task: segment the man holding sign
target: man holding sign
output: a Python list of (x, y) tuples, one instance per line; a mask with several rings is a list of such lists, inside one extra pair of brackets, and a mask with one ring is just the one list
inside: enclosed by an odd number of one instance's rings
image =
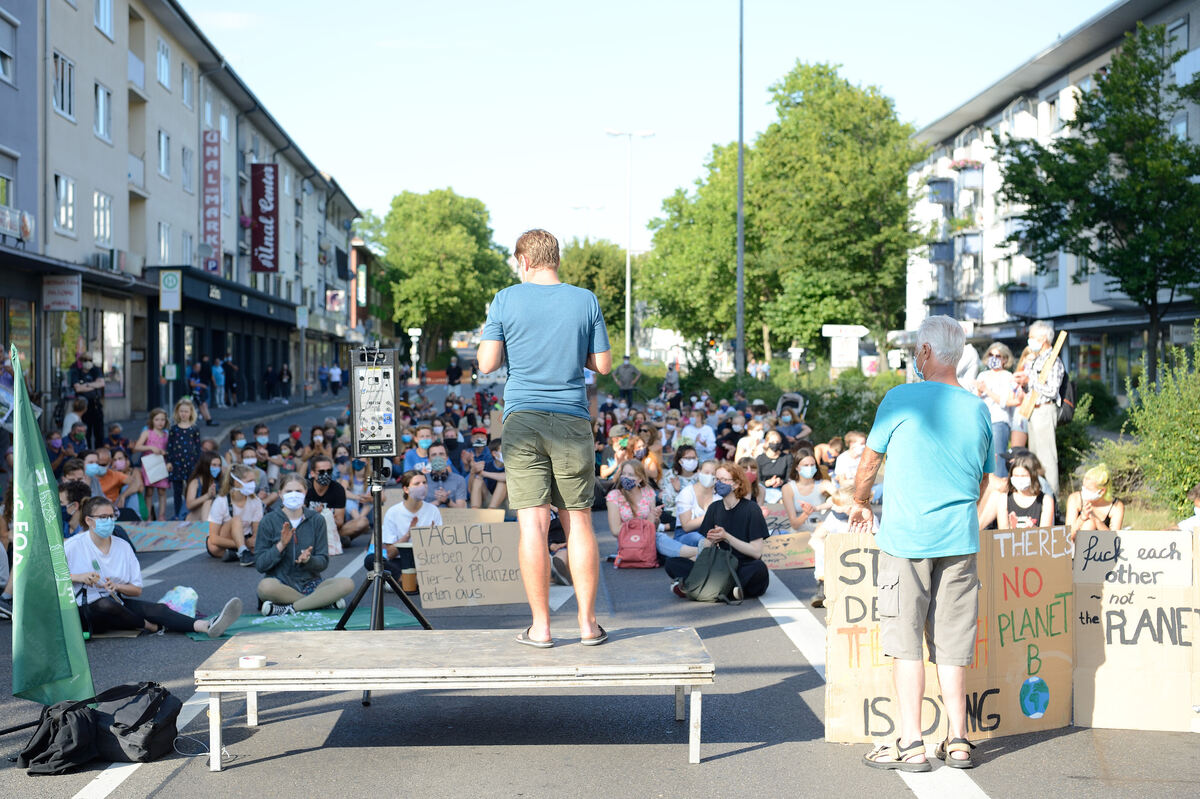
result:
[(868, 767), (916, 772), (932, 770), (925, 756), (921, 719), (925, 682), (922, 641), (927, 641), (931, 660), (936, 666), (948, 723), (948, 738), (937, 747), (936, 755), (953, 768), (973, 767), (966, 727), (965, 671), (973, 660), (977, 629), (979, 583), (976, 559), (980, 544), (976, 504), (994, 460), (990, 415), (982, 400), (959, 385), (955, 370), (965, 344), (960, 324), (948, 316), (931, 316), (918, 329), (914, 366), (921, 383), (899, 386), (889, 391), (881, 402), (856, 474), (851, 532), (871, 533), (874, 521), (870, 506), (873, 484), (886, 452), (889, 457), (883, 516), (877, 539), (879, 547), (878, 605), (883, 653), (893, 658), (893, 677), (900, 713), (899, 738), (877, 746), (863, 758)]
[(532, 230), (520, 235), (513, 253), (522, 283), (499, 291), (491, 303), (477, 353), (479, 368), (485, 374), (496, 371), (507, 354), (509, 374), (505, 385), (501, 451), (511, 506), (517, 513), (520, 530), (519, 560), (521, 574), (532, 613), (532, 624), (516, 638), (520, 643), (540, 648), (551, 647), (549, 604), (550, 566), (547, 539), (552, 507), (558, 508), (568, 543), (568, 559), (578, 606), (581, 641), (584, 645), (602, 644), (608, 637), (596, 621), (594, 607), (599, 577), (599, 555), (591, 522), (594, 476), (594, 446), (583, 368), (607, 375), (611, 369), (611, 352), (603, 316), (594, 293), (559, 281), (559, 247), (556, 238), (545, 230)]

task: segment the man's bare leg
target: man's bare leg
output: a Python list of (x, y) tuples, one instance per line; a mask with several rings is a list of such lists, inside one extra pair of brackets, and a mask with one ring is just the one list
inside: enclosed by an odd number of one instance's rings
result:
[[(938, 664), (937, 670), (944, 708), (946, 713), (948, 725), (948, 739), (967, 738), (965, 686), (965, 667)], [(966, 759), (970, 754), (966, 752), (955, 752), (947, 755), (956, 759)]]
[(568, 561), (579, 614), (578, 618), (581, 636), (587, 638), (596, 637), (600, 632), (595, 613), (595, 604), (599, 579), (599, 554), (589, 509), (569, 510), (560, 515), (567, 541)]
[[(925, 666), (923, 660), (903, 660), (896, 657), (893, 661), (893, 670), (894, 686), (898, 701), (900, 720), (899, 730), (901, 744), (907, 744), (922, 740), (921, 712), (925, 687)], [(922, 754), (909, 757), (908, 762), (923, 762), (926, 757)], [(962, 700), (965, 714), (965, 694)]]
[(533, 640), (546, 641), (550, 639), (549, 585), (550, 577), (550, 568), (548, 546), (548, 534), (550, 519), (550, 504), (520, 509), (516, 513), (520, 530), (519, 553), (519, 564), (523, 582), (532, 615), (532, 624), (528, 634)]

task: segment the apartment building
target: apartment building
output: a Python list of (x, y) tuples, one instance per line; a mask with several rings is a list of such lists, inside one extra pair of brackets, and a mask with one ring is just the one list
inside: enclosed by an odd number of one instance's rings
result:
[[(0, 118), (17, 122), (0, 127), (0, 266), (16, 276), (4, 299), (4, 338), (27, 346), (36, 389), (48, 404), (67, 393), (66, 374), (79, 352), (91, 352), (106, 372), (106, 414), (120, 418), (166, 402), (170, 391), (158, 378), (170, 364), (179, 365), (174, 397), (183, 394), (186, 366), (204, 355), (234, 358), (245, 377), (244, 399), (259, 395), (266, 367), (288, 363), (295, 372), (305, 352), (303, 333), (311, 310), (330, 358), (346, 343), (361, 341), (342, 303), (329, 304), (353, 290), (350, 270), (336, 268), (339, 251), (345, 261), (348, 231), (359, 211), (330, 176), (321, 173), (175, 0), (0, 0)], [(183, 310), (172, 314), (159, 311), (158, 280), (163, 268), (182, 269)]]
[[(1200, 63), (1200, 1), (1127, 0), (1109, 7), (976, 96), (916, 133), (934, 149), (929, 159), (909, 173), (910, 190), (924, 192), (915, 212), (918, 223), (932, 232), (933, 243), (909, 256), (906, 293), (906, 333), (893, 334), (893, 344), (903, 345), (926, 315), (948, 314), (964, 322), (978, 348), (1000, 339), (1018, 350), (1030, 321), (1046, 318), (1070, 334), (1064, 360), (1078, 379), (1104, 381), (1119, 398), (1125, 394), (1125, 379), (1140, 373), (1140, 361), (1146, 346), (1147, 315), (1126, 296), (1109, 288), (1106, 276), (1092, 272), (1074, 256), (1062, 252), (1040, 273), (1017, 246), (1004, 243), (1020, 230), (1022, 207), (1001, 203), (997, 197), (1002, 178), (993, 147), (1000, 136), (1036, 138), (1046, 144), (1065, 134), (1064, 123), (1073, 117), (1078, 92), (1090, 90), (1094, 74), (1106, 64), (1126, 33), (1139, 22), (1167, 25), (1172, 47), (1190, 54), (1179, 62), (1180, 79), (1187, 81)], [(1182, 298), (1167, 316), (1167, 333), (1175, 343), (1189, 342), (1198, 307), (1192, 298)], [(1200, 137), (1200, 112), (1195, 108), (1171, 122), (1180, 136)]]

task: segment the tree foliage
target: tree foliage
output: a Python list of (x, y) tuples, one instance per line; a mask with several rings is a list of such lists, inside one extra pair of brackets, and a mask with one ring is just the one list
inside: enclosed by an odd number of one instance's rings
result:
[(1123, 293), (1149, 313), (1148, 380), (1157, 381), (1158, 344), (1162, 317), (1181, 293), (1200, 284), (1200, 252), (1195, 245), (1200, 229), (1200, 185), (1192, 181), (1200, 172), (1200, 147), (1172, 132), (1172, 123), (1187, 111), (1186, 101), (1200, 102), (1200, 80), (1177, 86), (1173, 66), (1183, 53), (1170, 54), (1164, 26), (1147, 27), (1139, 23), (1136, 32), (1129, 33), (1107, 69), (1094, 74), (1094, 88), (1079, 95), (1075, 117), (1066, 124), (1066, 134), (1044, 145), (1033, 139), (1006, 138), (997, 147), (1003, 167), (1002, 200), (1027, 205), (1021, 237), (1041, 270), (1060, 251), (1087, 259), (1088, 270), (1074, 274), (1079, 283), (1093, 270), (1107, 277), (1108, 287)]
[(484, 321), (486, 307), (496, 291), (513, 283), (515, 278), (507, 263), (508, 251), (494, 242), (487, 209), (479, 199), (459, 196), (448, 188), (421, 194), (406, 192), (395, 196), (377, 234), (383, 268), (379, 279), (392, 297), (392, 317), (400, 328), (422, 327), (426, 357), (453, 332), (474, 329)]
[(610, 331), (624, 329), (625, 266), (625, 250), (613, 242), (604, 239), (596, 240), (573, 238), (563, 249), (559, 273), (560, 279), (567, 283), (586, 288), (597, 296), (607, 326)]

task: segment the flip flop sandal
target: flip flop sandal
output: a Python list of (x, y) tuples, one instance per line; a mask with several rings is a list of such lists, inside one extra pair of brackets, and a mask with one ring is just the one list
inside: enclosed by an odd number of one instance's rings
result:
[(608, 635), (602, 626), (598, 625), (599, 635), (588, 638), (581, 638), (580, 643), (585, 646), (597, 646), (605, 643), (608, 639)]
[[(943, 760), (948, 767), (962, 769), (969, 769), (975, 767), (970, 751), (977, 747), (965, 738), (955, 738), (940, 742), (935, 750), (935, 755), (938, 759)], [(960, 759), (949, 756), (955, 752), (963, 752), (967, 754), (966, 758)]]
[(544, 649), (551, 648), (555, 645), (553, 639), (542, 641), (532, 639), (529, 634), (531, 630), (531, 626), (516, 636), (516, 641), (521, 644), (537, 648)]
[(879, 744), (863, 757), (863, 762), (869, 767), (888, 770), (895, 770), (918, 773), (931, 771), (932, 767), (928, 760), (917, 762), (909, 762), (907, 758), (924, 753), (924, 743), (919, 740), (906, 747), (902, 747), (898, 737), (893, 743)]

